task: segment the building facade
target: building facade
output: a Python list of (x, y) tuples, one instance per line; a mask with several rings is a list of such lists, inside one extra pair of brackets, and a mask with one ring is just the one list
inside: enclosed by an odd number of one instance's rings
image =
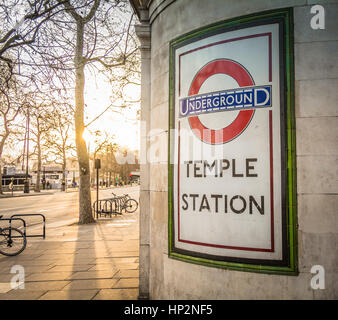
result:
[[(161, 299), (325, 299), (338, 297), (338, 179), (337, 175), (338, 147), (338, 42), (338, 1), (290, 0), (286, 1), (178, 0), (135, 1), (130, 1), (139, 19), (135, 28), (139, 38), (142, 64), (141, 113), (141, 133), (140, 256), (140, 298)], [(183, 129), (192, 130), (190, 140), (202, 144), (210, 154), (221, 146), (226, 152), (219, 158), (221, 170), (212, 177), (207, 176), (194, 157), (189, 158), (190, 145), (184, 139)], [(213, 179), (231, 167), (233, 173), (228, 183)], [(225, 126), (218, 122), (232, 107), (236, 116)], [(217, 164), (209, 157), (202, 159), (210, 174)], [(194, 183), (204, 173), (205, 183)], [(187, 212), (196, 205), (200, 213)], [(202, 115), (203, 110), (210, 110), (210, 114)], [(266, 179), (254, 180), (262, 174)], [(252, 155), (244, 153), (252, 148)], [(245, 160), (241, 171), (241, 158)]]

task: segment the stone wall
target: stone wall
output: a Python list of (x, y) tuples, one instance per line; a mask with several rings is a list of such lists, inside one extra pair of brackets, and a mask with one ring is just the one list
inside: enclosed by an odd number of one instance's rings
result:
[[(151, 60), (147, 75), (143, 75), (143, 86), (148, 86), (147, 102), (142, 102), (143, 119), (148, 121), (143, 145), (156, 156), (151, 158), (151, 163), (142, 167), (141, 204), (143, 208), (141, 212), (141, 251), (140, 264), (142, 277), (141, 286), (145, 293), (148, 289), (150, 299), (307, 299), (338, 298), (338, 116), (338, 1), (286, 0), (249, 0), (245, 1), (217, 0), (208, 1), (202, 0), (152, 1), (149, 10), (151, 33)], [(168, 258), (168, 133), (169, 79), (169, 42), (180, 35), (218, 21), (244, 15), (284, 7), (294, 7), (295, 63), (295, 104), (296, 112), (298, 218), (299, 228), (298, 236), (299, 276), (288, 276), (251, 273), (213, 268), (182, 262)], [(326, 14), (326, 30), (313, 30), (310, 26), (311, 15), (310, 9), (313, 4), (323, 4)], [(311, 267), (317, 264), (322, 265), (326, 272), (326, 290), (314, 290), (310, 288)], [(142, 250), (142, 245), (147, 246), (147, 250)]]

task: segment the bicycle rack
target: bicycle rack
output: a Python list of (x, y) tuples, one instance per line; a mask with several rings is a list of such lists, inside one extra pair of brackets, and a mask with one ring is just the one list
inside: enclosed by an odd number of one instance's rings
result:
[[(5, 219), (2, 220), (9, 220), (9, 225), (11, 226), (12, 219), (13, 220), (19, 220), (19, 219), (23, 221), (24, 225), (24, 235), (27, 237), (43, 237), (44, 240), (45, 238), (45, 229), (46, 229), (45, 225), (46, 219), (44, 215), (42, 214), (15, 214), (10, 217), (11, 218)], [(14, 218), (17, 217), (25, 217), (28, 216), (41, 216), (43, 220), (43, 232), (42, 234), (34, 235), (27, 235), (26, 232), (26, 221), (21, 218)]]
[(103, 199), (96, 201), (93, 204), (93, 208), (95, 216), (96, 214), (96, 219), (98, 219), (98, 216), (103, 216), (101, 215), (107, 216), (108, 214), (111, 218), (112, 214), (116, 214), (115, 215), (120, 212), (118, 212), (118, 206), (117, 202), (113, 199)]
[(114, 198), (109, 198), (104, 200), (110, 201), (114, 201), (116, 205), (116, 213), (118, 214), (122, 214), (123, 198), (119, 196), (118, 196)]
[(108, 198), (94, 201), (93, 205), (94, 217), (95, 215), (97, 220), (99, 216), (105, 215), (104, 216), (106, 217), (107, 215), (112, 216), (112, 214), (122, 214), (122, 210), (126, 210), (126, 206), (125, 204), (130, 198), (131, 200), (130, 196), (126, 195), (118, 196), (114, 194), (113, 193), (114, 197), (112, 198)]
[(9, 225), (11, 228), (11, 222), (12, 220), (21, 221), (23, 224), (24, 230), (24, 234), (26, 237), (26, 223), (24, 219), (20, 218), (15, 218), (9, 217), (11, 218), (2, 218), (1, 217), (0, 222), (3, 221), (9, 221)]

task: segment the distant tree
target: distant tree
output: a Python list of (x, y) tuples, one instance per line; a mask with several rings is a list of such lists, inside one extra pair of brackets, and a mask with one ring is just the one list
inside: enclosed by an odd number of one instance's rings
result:
[[(114, 159), (113, 154), (118, 148), (118, 144), (113, 142), (115, 137), (114, 135), (111, 135), (106, 132), (103, 132), (97, 129), (93, 134), (95, 138), (93, 142), (94, 144), (94, 151), (92, 152), (93, 160), (92, 172), (95, 173), (95, 166), (94, 159), (101, 159), (101, 169), (100, 171), (103, 178), (107, 172), (109, 175), (109, 181), (111, 181), (111, 175), (113, 170), (115, 157)], [(92, 182), (96, 179), (92, 179)]]
[(131, 164), (127, 161), (124, 162), (119, 164), (119, 173), (124, 182), (127, 183), (130, 181), (130, 173), (140, 168), (139, 165), (136, 151), (129, 150), (128, 148), (123, 148), (119, 150), (122, 155), (122, 157), (126, 158), (128, 153), (133, 156), (134, 160)]
[[(62, 180), (66, 185), (67, 177), (66, 171), (67, 167), (67, 160), (69, 156), (71, 151), (74, 150), (73, 131), (72, 110), (66, 107), (54, 106), (50, 113), (50, 116), (46, 120), (49, 129), (48, 133), (45, 137), (45, 142), (44, 147), (48, 150), (48, 154), (49, 158), (53, 157), (53, 163), (60, 163), (62, 167)], [(65, 191), (65, 185), (62, 184), (62, 191)]]
[(50, 119), (53, 118), (53, 114), (51, 112), (51, 107), (48, 103), (47, 99), (42, 102), (37, 102), (42, 100), (35, 96), (33, 101), (31, 101), (29, 112), (31, 126), (30, 127), (30, 139), (35, 145), (35, 149), (32, 153), (32, 155), (36, 155), (37, 159), (37, 176), (34, 191), (39, 193), (41, 190), (41, 178), (42, 160), (46, 159), (47, 155), (45, 153), (46, 148), (44, 148), (47, 138), (51, 129)]
[(26, 97), (22, 90), (23, 84), (13, 77), (11, 75), (6, 67), (4, 67), (3, 63), (0, 63), (0, 193), (2, 193), (2, 156), (4, 149), (5, 143), (9, 136), (15, 132), (15, 120), (21, 111), (27, 106)]
[(118, 148), (118, 144), (114, 143), (107, 146), (106, 147), (105, 154), (103, 158), (103, 164), (102, 169), (104, 177), (106, 181), (107, 186), (110, 187), (111, 183), (112, 183), (113, 175), (115, 176), (117, 172), (118, 165), (116, 161), (115, 154), (114, 154)]

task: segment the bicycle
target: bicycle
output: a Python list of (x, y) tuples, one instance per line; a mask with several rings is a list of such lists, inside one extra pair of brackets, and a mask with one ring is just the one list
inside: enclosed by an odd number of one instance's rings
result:
[[(25, 234), (20, 230), (16, 228), (12, 227), (8, 227), (2, 228), (0, 226), (0, 253), (6, 256), (14, 256), (20, 254), (25, 248), (27, 243)], [(3, 216), (1, 214), (0, 218), (1, 220)]]
[(134, 199), (133, 199), (127, 194), (121, 195), (123, 196), (118, 196), (114, 193), (112, 191), (112, 193), (114, 197), (113, 199), (121, 200), (120, 201), (120, 214), (122, 214), (122, 210), (124, 210), (129, 213), (132, 213), (136, 211), (138, 207), (138, 202)]

